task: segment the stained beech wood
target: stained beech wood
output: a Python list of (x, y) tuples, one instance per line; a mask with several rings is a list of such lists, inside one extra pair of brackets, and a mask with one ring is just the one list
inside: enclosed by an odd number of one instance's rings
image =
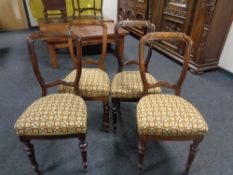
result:
[[(135, 59), (127, 61), (125, 61), (124, 56), (122, 53), (121, 43), (120, 38), (120, 32), (123, 27), (130, 27), (139, 26), (145, 28), (148, 33), (151, 32), (155, 32), (155, 28), (154, 24), (150, 23), (149, 21), (141, 20), (123, 20), (116, 23), (115, 28), (115, 53), (117, 58), (118, 64), (118, 73), (123, 71), (123, 70), (126, 66), (133, 65), (138, 65), (139, 67), (139, 59)], [(137, 102), (140, 98), (141, 97), (135, 98), (122, 98), (112, 97), (112, 104), (113, 108), (112, 112), (113, 118), (113, 128), (114, 132), (116, 132), (117, 126), (117, 115), (121, 113), (120, 110), (120, 102), (122, 101), (133, 102)], [(145, 70), (149, 71), (148, 70), (148, 67), (150, 60), (151, 55), (153, 47), (153, 43), (147, 43), (149, 44), (149, 48), (148, 52), (145, 66)]]
[[(107, 50), (108, 38), (108, 24), (107, 24), (103, 21), (80, 21), (73, 24), (71, 24), (67, 26), (68, 32), (70, 36), (69, 44), (72, 60), (78, 60), (82, 67), (86, 65), (93, 65), (97, 66), (101, 70), (105, 71), (105, 65)], [(98, 37), (99, 41), (101, 44), (101, 56), (99, 60), (95, 60), (91, 58), (88, 58), (90, 59), (84, 61), (82, 58), (82, 50), (85, 45), (86, 47), (86, 43), (88, 39), (92, 39), (94, 37)], [(109, 108), (110, 110), (109, 103), (109, 95), (105, 96), (96, 96), (90, 97), (82, 96), (84, 100), (89, 101), (102, 101), (103, 105), (104, 114), (103, 115), (103, 123), (104, 129), (105, 131), (109, 131)], [(89, 33), (88, 32), (88, 29), (90, 29), (95, 32), (94, 34), (86, 35), (85, 32)], [(76, 55), (74, 50), (75, 46), (77, 49), (77, 55)], [(80, 32), (80, 31), (86, 29), (87, 29), (87, 31)], [(74, 61), (74, 64), (76, 64), (76, 61)]]
[[(74, 82), (73, 83), (69, 83), (62, 80), (57, 80), (50, 82), (45, 81), (45, 80), (42, 75), (40, 70), (39, 67), (36, 54), (36, 49), (34, 43), (39, 40), (44, 41), (54, 41), (64, 40), (65, 37), (68, 41), (70, 37), (70, 36), (66, 34), (57, 32), (34, 32), (27, 38), (29, 52), (30, 54), (30, 58), (34, 73), (41, 87), (42, 95), (42, 96), (46, 96), (49, 88), (51, 88), (60, 85), (64, 85), (72, 87), (74, 87), (75, 91), (75, 94), (78, 95), (78, 89), (80, 77), (80, 73), (76, 74), (76, 77)], [(22, 141), (25, 145), (25, 149), (27, 153), (29, 159), (31, 163), (33, 169), (36, 175), (40, 175), (41, 173), (38, 168), (38, 164), (36, 161), (33, 145), (31, 144), (31, 140), (48, 140), (59, 139), (78, 138), (80, 141), (80, 147), (82, 155), (83, 163), (83, 170), (87, 172), (87, 145), (85, 140), (86, 134), (81, 133), (80, 134), (76, 134), (54, 135), (49, 135), (51, 136), (45, 135), (31, 135), (19, 136), (21, 143)], [(81, 61), (76, 60), (76, 67), (78, 73), (81, 68)]]
[[(180, 95), (180, 90), (186, 75), (188, 69), (188, 65), (190, 57), (192, 47), (193, 43), (190, 37), (183, 33), (171, 32), (157, 32), (155, 33), (151, 33), (144, 36), (140, 39), (140, 48), (139, 52), (140, 56), (140, 71), (142, 79), (144, 90), (144, 94), (147, 94), (149, 89), (159, 87), (165, 87), (175, 89), (175, 91), (176, 95)], [(164, 81), (158, 81), (157, 83), (153, 84), (149, 84), (146, 79), (146, 71), (145, 66), (146, 64), (144, 58), (144, 45), (149, 42), (159, 41), (157, 40), (172, 40), (181, 41), (185, 43), (186, 45), (185, 49), (184, 60), (182, 70), (178, 80), (176, 83), (172, 83)]]
[[(148, 94), (148, 90), (152, 88), (161, 87), (169, 88), (174, 89), (176, 95), (179, 96), (180, 94), (181, 88), (187, 73), (189, 61), (193, 43), (191, 38), (185, 34), (184, 33), (170, 32), (153, 32), (155, 33), (150, 33), (144, 36), (140, 39), (139, 50), (139, 54), (140, 56), (139, 61), (141, 78), (143, 83), (143, 94), (144, 96)], [(176, 83), (171, 83), (163, 80), (159, 81), (158, 81), (154, 84), (150, 84), (147, 82), (146, 75), (146, 71), (145, 64), (146, 66), (146, 61), (144, 57), (144, 51), (145, 53), (144, 47), (148, 42), (163, 41), (180, 41), (184, 43), (185, 44), (184, 59), (182, 69), (180, 75), (177, 80)], [(188, 173), (191, 167), (191, 166), (196, 154), (198, 145), (199, 145), (204, 138), (203, 136), (178, 136), (180, 135), (170, 137), (168, 136), (139, 135), (139, 139), (138, 154), (139, 157), (138, 162), (138, 167), (139, 171), (142, 171), (144, 159), (144, 151), (142, 151), (144, 147), (145, 141), (156, 140), (179, 141), (185, 141), (189, 140), (193, 141), (193, 143), (190, 148), (190, 151), (186, 166), (185, 172)]]

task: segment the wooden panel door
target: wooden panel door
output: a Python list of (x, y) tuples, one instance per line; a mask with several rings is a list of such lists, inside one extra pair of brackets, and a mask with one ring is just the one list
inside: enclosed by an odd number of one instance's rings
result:
[(0, 30), (9, 30), (24, 29), (28, 28), (28, 25), (26, 16), (23, 4), (23, 0), (0, 0)]
[[(162, 22), (161, 26), (160, 31), (178, 32), (182, 32), (184, 33), (189, 34), (191, 20), (192, 16), (194, 0), (168, 0), (164, 2), (164, 4), (162, 18)], [(161, 46), (163, 46), (164, 47), (178, 56), (183, 55), (184, 48), (184, 44), (181, 42), (173, 41), (175, 42), (169, 41), (170, 42), (163, 41)]]

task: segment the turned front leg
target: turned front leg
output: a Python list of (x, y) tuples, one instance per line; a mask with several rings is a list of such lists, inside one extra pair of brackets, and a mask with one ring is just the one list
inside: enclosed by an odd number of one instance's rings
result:
[(29, 139), (26, 139), (21, 137), (20, 140), (20, 141), (24, 143), (25, 147), (25, 150), (30, 161), (32, 168), (34, 171), (36, 175), (40, 175), (41, 174), (38, 168), (38, 165), (35, 158), (34, 148)]
[(80, 142), (79, 145), (82, 157), (83, 165), (83, 171), (86, 172), (88, 171), (88, 167), (87, 154), (87, 143), (85, 137), (85, 135), (79, 138)]

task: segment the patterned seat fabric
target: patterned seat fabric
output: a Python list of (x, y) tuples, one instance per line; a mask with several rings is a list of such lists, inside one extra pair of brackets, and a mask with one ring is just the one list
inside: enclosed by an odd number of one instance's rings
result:
[(26, 110), (18, 119), (15, 124), (16, 133), (21, 136), (44, 136), (56, 135), (79, 134), (85, 134), (87, 128), (86, 124), (87, 122), (87, 118), (86, 105), (81, 97), (71, 94), (52, 94), (54, 95), (49, 95), (41, 98), (32, 103)]
[(142, 98), (139, 102), (137, 106), (137, 121), (139, 133), (140, 135), (159, 136), (202, 136), (206, 134), (208, 130), (208, 127), (204, 119), (197, 109), (187, 101), (182, 98), (178, 96), (165, 94), (159, 94), (157, 95), (148, 95)]
[[(115, 75), (114, 79), (113, 79), (111, 87), (111, 93), (112, 97), (123, 98), (138, 98), (142, 96), (143, 90), (143, 85), (141, 79), (140, 72), (138, 71), (124, 71)], [(156, 83), (156, 81), (154, 77), (150, 74), (146, 73), (146, 77), (149, 83)], [(161, 91), (161, 89), (159, 88), (149, 89), (149, 93), (160, 93)]]
[[(96, 68), (84, 68), (82, 69), (82, 73), (81, 75), (79, 88), (80, 96), (85, 97), (92, 97), (105, 96), (109, 96), (110, 88), (110, 81), (108, 76), (107, 73), (100, 69)], [(59, 92), (64, 93), (74, 93), (74, 89), (75, 88), (62, 85), (60, 86), (59, 87)], [(65, 77), (64, 81), (71, 82), (73, 82), (75, 79), (76, 74), (76, 70), (75, 70)]]

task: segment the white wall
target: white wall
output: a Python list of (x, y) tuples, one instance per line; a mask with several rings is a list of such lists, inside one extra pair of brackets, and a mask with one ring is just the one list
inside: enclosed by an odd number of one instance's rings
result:
[(107, 17), (115, 20), (116, 22), (117, 18), (117, 6), (118, 0), (104, 0), (103, 9), (104, 18), (105, 17)]
[[(103, 13), (104, 17), (106, 17), (112, 19), (116, 21), (117, 19), (117, 6), (118, 0), (102, 0), (104, 1), (103, 8)], [(26, 0), (26, 2), (28, 9), (29, 16), (31, 24), (31, 26), (36, 26), (38, 25), (37, 21), (33, 19), (30, 8), (29, 7), (29, 0)]]
[(226, 70), (232, 72), (233, 74), (233, 23), (232, 23), (227, 39), (223, 50), (220, 58), (219, 66)]

